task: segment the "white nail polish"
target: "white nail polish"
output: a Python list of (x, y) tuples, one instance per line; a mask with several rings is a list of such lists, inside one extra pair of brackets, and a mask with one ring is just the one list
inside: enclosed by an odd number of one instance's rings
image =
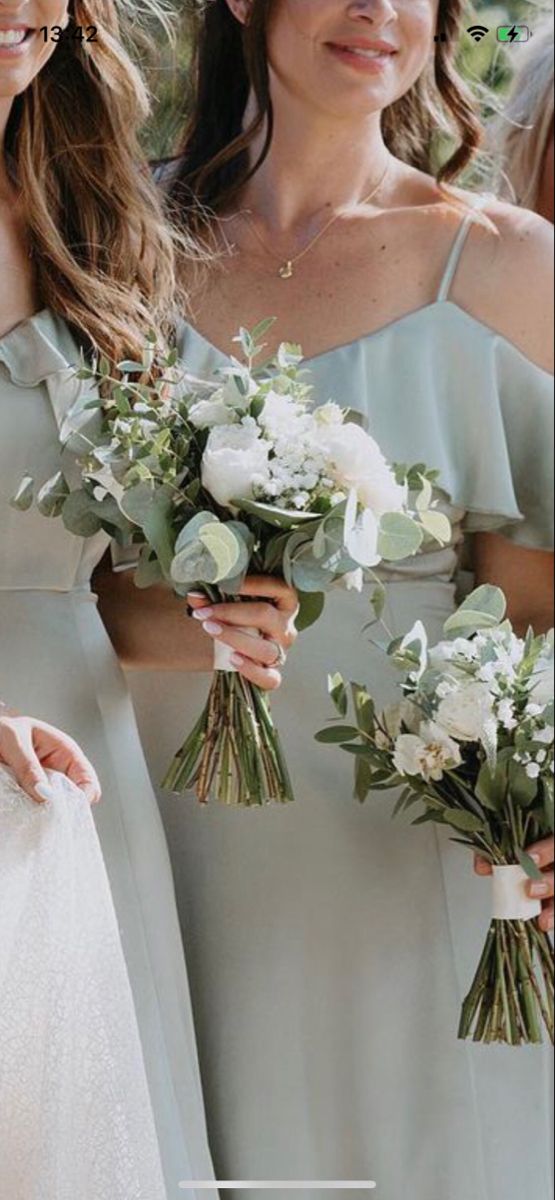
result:
[(55, 793), (53, 788), (46, 784), (38, 783), (34, 790), (39, 797), (46, 802), (54, 799)]

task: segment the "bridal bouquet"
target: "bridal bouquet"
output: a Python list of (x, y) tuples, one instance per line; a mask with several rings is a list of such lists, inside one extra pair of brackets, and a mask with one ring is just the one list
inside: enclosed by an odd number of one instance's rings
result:
[[(554, 635), (517, 637), (506, 617), (505, 597), (498, 589), (486, 586), (475, 591), (445, 625), (446, 639), (431, 648), (421, 621), (402, 639), (392, 640), (387, 653), (405, 673), (401, 703), (378, 714), (367, 690), (354, 684), (352, 690), (357, 726), (335, 726), (318, 734), (319, 741), (339, 744), (356, 758), (357, 796), (363, 801), (370, 792), (402, 787), (395, 813), (409, 810), (418, 803), (424, 810), (413, 823), (434, 822), (457, 832), (453, 840), (475, 851), (493, 866), (493, 919), (478, 969), (462, 1012), (459, 1037), (487, 1043), (541, 1043), (544, 1027), (554, 1040), (554, 964), (552, 940), (535, 923), (542, 905), (528, 898), (526, 881), (543, 877), (526, 850), (554, 829)], [(348, 694), (340, 675), (330, 681), (331, 694), (343, 720), (348, 714)]]
[[(260, 342), (272, 322), (264, 322), (251, 333), (243, 330), (237, 339), (245, 355), (205, 382), (177, 370), (177, 351), (162, 355), (153, 341), (147, 347), (142, 361), (124, 361), (115, 370), (104, 360), (78, 373), (90, 386), (70, 413), (62, 437), (79, 462), (79, 476), (75, 488), (60, 471), (39, 490), (36, 503), (46, 516), (61, 516), (68, 530), (85, 537), (103, 530), (125, 547), (136, 546), (140, 557), (134, 581), (140, 589), (165, 580), (180, 596), (200, 587), (213, 603), (237, 595), (248, 572), (283, 577), (300, 592), (299, 628), (309, 626), (322, 612), (325, 590), (339, 581), (361, 589), (364, 575), (384, 560), (398, 561), (417, 553), (425, 537), (448, 541), (450, 524), (434, 507), (432, 483), (437, 475), (423, 466), (390, 468), (375, 441), (334, 402), (317, 407), (303, 378), (300, 348), (282, 344), (274, 361), (256, 371), (255, 361), (264, 349)], [(163, 786), (177, 793), (194, 787), (201, 803), (213, 795), (227, 804), (253, 805), (294, 799), (287, 766), (265, 694), (242, 678), (220, 654), (206, 708), (171, 765)], [(34, 483), (27, 477), (12, 502), (25, 509), (33, 502)]]

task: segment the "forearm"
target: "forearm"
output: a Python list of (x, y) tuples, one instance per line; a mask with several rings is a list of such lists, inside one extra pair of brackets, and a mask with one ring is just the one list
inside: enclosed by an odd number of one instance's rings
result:
[(523, 637), (531, 625), (537, 634), (546, 633), (553, 625), (554, 587), (553, 566), (553, 557), (551, 553), (514, 546), (499, 535), (478, 535), (475, 542), (474, 561), (476, 576), (476, 586), (487, 583), (500, 587), (507, 597), (508, 615), (517, 634)]
[(98, 595), (100, 614), (122, 665), (127, 669), (149, 669), (167, 671), (209, 672), (213, 669), (214, 649), (213, 642), (204, 632), (201, 625), (187, 615), (186, 600), (177, 597), (168, 586), (156, 586), (143, 590), (135, 588), (132, 571), (114, 572), (104, 563), (94, 576), (94, 588)]

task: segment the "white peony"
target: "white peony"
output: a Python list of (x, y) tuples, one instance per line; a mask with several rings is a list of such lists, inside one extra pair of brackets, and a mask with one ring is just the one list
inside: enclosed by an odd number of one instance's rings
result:
[(265, 400), (264, 407), (258, 418), (258, 423), (270, 438), (289, 438), (294, 439), (301, 433), (308, 429), (313, 418), (290, 396), (270, 391)]
[(352, 423), (341, 424), (324, 422), (316, 424), (315, 435), (317, 445), (324, 450), (329, 461), (329, 475), (339, 487), (348, 491), (355, 490), (359, 503), (379, 518), (386, 513), (404, 510), (407, 497), (406, 488), (397, 484), (393, 473), (376, 442), (359, 426)]
[(492, 720), (494, 698), (485, 684), (473, 681), (459, 688), (441, 701), (436, 716), (437, 722), (453, 737), (460, 741), (477, 742), (482, 740)]
[(313, 414), (315, 422), (319, 425), (332, 426), (339, 426), (345, 424), (345, 410), (340, 407), (337, 403), (330, 401), (319, 407)]
[(237, 419), (235, 412), (225, 403), (221, 390), (211, 398), (199, 401), (190, 408), (188, 416), (191, 423), (196, 429), (209, 429), (218, 426), (226, 426), (236, 423)]
[(446, 770), (454, 769), (462, 763), (461, 753), (458, 746), (440, 726), (430, 722), (421, 727), (419, 735), (403, 734), (397, 738), (394, 754), (394, 765), (401, 776), (420, 776), (428, 782), (441, 780)]
[(256, 487), (265, 486), (269, 479), (268, 459), (270, 446), (261, 439), (259, 429), (254, 421), (248, 420), (241, 424), (214, 428), (209, 435), (202, 462), (202, 485), (222, 507), (232, 507), (235, 500), (252, 498)]

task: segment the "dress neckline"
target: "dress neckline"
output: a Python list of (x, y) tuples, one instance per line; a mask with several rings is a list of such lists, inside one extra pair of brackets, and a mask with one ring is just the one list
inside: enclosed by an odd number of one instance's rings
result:
[[(302, 358), (302, 365), (310, 367), (336, 354), (368, 345), (404, 325), (428, 315), (429, 313), (441, 311), (450, 312), (480, 331), (487, 337), (498, 340), (509, 347), (527, 364), (551, 378), (553, 373), (536, 363), (505, 336), (471, 314), (460, 305), (450, 299), (439, 299), (412, 310), (374, 330), (355, 338), (336, 345), (315, 355)], [(232, 356), (219, 348), (189, 322), (185, 320), (184, 324), (206, 347), (220, 358), (229, 362)]]

